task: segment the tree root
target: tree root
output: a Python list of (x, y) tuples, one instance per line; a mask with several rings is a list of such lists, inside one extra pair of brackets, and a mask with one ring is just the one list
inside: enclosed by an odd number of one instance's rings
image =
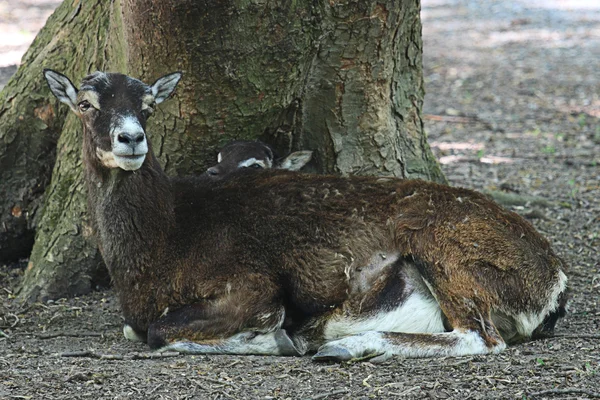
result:
[(136, 353), (120, 354), (105, 354), (96, 352), (92, 350), (86, 350), (82, 351), (65, 352), (59, 354), (62, 357), (80, 357), (93, 358), (105, 360), (131, 360), (154, 359), (177, 357), (181, 354), (178, 352), (165, 352), (161, 353), (157, 352)]

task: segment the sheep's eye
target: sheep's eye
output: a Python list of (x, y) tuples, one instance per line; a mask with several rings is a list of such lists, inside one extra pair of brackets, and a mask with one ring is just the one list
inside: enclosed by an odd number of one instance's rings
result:
[(79, 108), (81, 112), (84, 112), (88, 110), (91, 106), (91, 104), (86, 100), (82, 100), (78, 105)]
[(254, 165), (253, 163), (250, 167), (250, 168), (257, 169), (261, 169), (263, 168), (260, 164), (256, 163)]

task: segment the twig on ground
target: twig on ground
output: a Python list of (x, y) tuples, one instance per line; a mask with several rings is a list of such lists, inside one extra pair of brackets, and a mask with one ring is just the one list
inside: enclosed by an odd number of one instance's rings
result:
[(106, 354), (97, 353), (93, 351), (89, 350), (82, 351), (66, 352), (59, 354), (63, 357), (84, 357), (102, 359), (116, 360), (120, 360), (124, 359), (122, 355)]
[(400, 393), (400, 396), (405, 396), (409, 393), (413, 391), (422, 388), (419, 386), (415, 386), (413, 387), (408, 389)]
[(330, 396), (332, 396), (346, 393), (349, 391), (346, 389), (340, 389), (334, 391), (317, 395), (306, 399), (307, 400), (313, 400), (324, 399)]
[(86, 351), (82, 351), (64, 352), (59, 355), (62, 357), (97, 357), (97, 354), (91, 351), (87, 350)]
[(236, 386), (234, 383), (225, 381), (222, 381), (208, 377), (204, 376), (199, 376), (199, 378), (208, 382), (209, 382), (225, 386), (226, 385), (234, 387)]
[(594, 215), (593, 217), (589, 219), (586, 223), (583, 224), (582, 228), (586, 228), (592, 224), (592, 222), (594, 222), (597, 218), (598, 220), (598, 216)]
[(163, 383), (160, 383), (152, 389), (147, 393), (148, 395), (153, 393), (157, 390), (162, 386), (163, 386)]
[(81, 357), (94, 358), (108, 360), (131, 360), (154, 359), (166, 358), (179, 356), (181, 354), (178, 352), (150, 353), (140, 353), (118, 354), (104, 354), (89, 350), (82, 351), (64, 352), (59, 355), (62, 357)]
[(590, 397), (595, 398), (600, 398), (600, 393), (590, 391), (586, 389), (572, 388), (567, 388), (565, 389), (550, 389), (537, 392), (531, 392), (527, 393), (527, 397), (528, 397), (534, 400), (535, 396), (540, 396), (554, 394), (560, 395), (561, 394), (584, 394)]
[(452, 363), (440, 364), (435, 365), (435, 367), (453, 367), (471, 363), (471, 362), (475, 359), (471, 357), (469, 358)]
[(59, 337), (103, 337), (103, 333), (93, 332), (65, 332), (59, 331), (57, 332), (37, 334), (36, 336), (40, 339), (47, 339)]
[(147, 352), (143, 353), (131, 353), (131, 359), (134, 360), (152, 359), (169, 358), (176, 357), (181, 355), (181, 353), (177, 352), (166, 352), (160, 353)]
[(16, 320), (9, 326), (12, 328), (14, 328), (20, 321), (19, 317), (16, 314), (8, 313), (7, 312), (6, 317), (12, 317)]
[(1, 330), (0, 331), (0, 337), (9, 338), (10, 338), (10, 336)]

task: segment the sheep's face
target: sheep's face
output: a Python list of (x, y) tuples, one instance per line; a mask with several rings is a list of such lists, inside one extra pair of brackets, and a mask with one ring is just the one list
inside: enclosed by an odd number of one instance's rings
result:
[(44, 74), (54, 95), (61, 101), (69, 106), (81, 119), (85, 128), (85, 134), (89, 135), (97, 156), (102, 165), (107, 168), (119, 168), (130, 171), (140, 169), (145, 159), (149, 148), (145, 130), (146, 122), (156, 105), (168, 98), (175, 88), (181, 76), (180, 73), (169, 74), (159, 79), (151, 86), (123, 74), (96, 72), (84, 78), (80, 89), (76, 89), (67, 77), (54, 71), (46, 70)]
[(211, 167), (206, 172), (209, 177), (214, 180), (219, 180), (240, 169), (251, 169), (258, 170), (271, 168), (282, 169), (293, 171), (298, 171), (310, 161), (312, 156), (312, 151), (298, 151), (290, 154), (283, 159), (275, 159), (272, 149), (267, 145), (259, 141), (247, 141), (239, 140), (226, 145), (219, 153), (217, 159), (218, 164)]
[(272, 150), (266, 144), (256, 141), (234, 141), (223, 148), (219, 153), (217, 159), (218, 164), (208, 169), (207, 173), (211, 178), (216, 179), (222, 178), (235, 171), (241, 168), (262, 169), (272, 168), (274, 158)]

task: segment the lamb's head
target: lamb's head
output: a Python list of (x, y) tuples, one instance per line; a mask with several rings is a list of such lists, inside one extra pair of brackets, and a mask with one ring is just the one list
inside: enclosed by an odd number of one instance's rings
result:
[(224, 147), (219, 153), (217, 159), (218, 164), (208, 169), (207, 173), (211, 178), (216, 179), (224, 178), (233, 171), (244, 168), (259, 169), (266, 169), (270, 168), (285, 169), (295, 171), (300, 169), (309, 162), (312, 156), (312, 151), (298, 151), (291, 154), (281, 160), (275, 158), (273, 151), (268, 145), (259, 141), (249, 141), (239, 140), (230, 143)]
[(84, 133), (95, 147), (96, 155), (103, 166), (107, 168), (119, 168), (130, 171), (139, 169), (145, 160), (148, 149), (148, 144), (145, 131), (146, 123), (155, 106), (168, 98), (174, 90), (181, 77), (181, 73), (177, 72), (160, 77), (153, 85), (148, 85), (139, 80), (117, 73), (94, 72), (84, 78), (78, 90), (67, 77), (55, 71), (46, 69), (44, 75), (53, 94), (62, 102), (68, 105), (82, 120), (84, 127)]

